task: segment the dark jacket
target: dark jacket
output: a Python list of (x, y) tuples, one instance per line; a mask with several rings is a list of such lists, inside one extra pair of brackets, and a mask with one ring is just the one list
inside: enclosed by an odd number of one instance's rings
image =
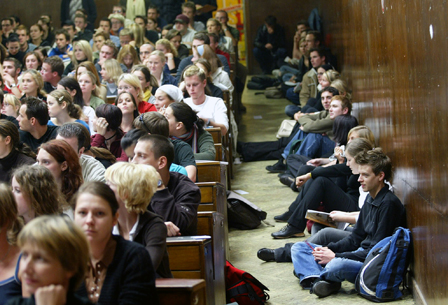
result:
[(35, 139), (30, 133), (25, 131), (19, 130), (20, 138), (21, 142), (25, 143), (26, 144), (35, 152), (36, 152), (40, 145), (49, 141), (56, 138), (58, 126), (53, 126), (47, 125), (47, 130), (45, 134), (39, 139)]
[[(96, 5), (94, 0), (82, 0), (82, 6), (86, 11), (87, 15), (88, 23), (93, 24), (94, 24), (97, 17), (97, 10)], [(60, 18), (61, 22), (65, 22), (67, 20), (71, 20), (70, 13), (70, 1), (72, 0), (62, 0), (61, 3), (61, 9)]]
[(276, 25), (273, 33), (269, 35), (266, 25), (263, 25), (259, 27), (256, 38), (255, 39), (254, 46), (263, 49), (265, 49), (265, 45), (268, 43), (272, 44), (273, 48), (271, 51), (274, 52), (279, 48), (285, 48), (286, 44), (285, 34), (284, 29), (280, 25)]
[(10, 183), (11, 179), (11, 174), (14, 169), (19, 167), (23, 165), (30, 165), (35, 164), (36, 160), (21, 153), (14, 148), (9, 155), (2, 159), (0, 159), (0, 182)]
[[(100, 296), (98, 300), (98, 304), (118, 305), (155, 304), (159, 304), (157, 293), (155, 286), (155, 273), (149, 253), (144, 247), (137, 243), (124, 240), (121, 236), (113, 235), (117, 243), (112, 263), (108, 266), (105, 280), (102, 287)], [(87, 297), (87, 293), (85, 283), (83, 283), (77, 293), (80, 297)]]
[(171, 270), (170, 270), (168, 254), (166, 248), (167, 227), (160, 216), (148, 211), (144, 212), (146, 213), (140, 215), (139, 222), (137, 226), (133, 240), (146, 248), (149, 253), (155, 270), (158, 276), (164, 278), (172, 278)]
[(148, 210), (149, 210), (161, 216), (166, 221), (170, 221), (179, 227), (182, 236), (189, 236), (197, 234), (197, 212), (201, 197), (200, 189), (185, 175), (175, 172), (170, 172), (170, 179), (168, 184), (165, 189), (156, 192), (152, 198)]
[(165, 19), (168, 23), (174, 23), (174, 21), (177, 15), (182, 13), (181, 6), (184, 1), (182, 0), (152, 0), (151, 2), (157, 7), (158, 7), (160, 12), (160, 16)]
[[(328, 248), (332, 250), (336, 256), (363, 262), (372, 247), (384, 238), (392, 235), (395, 228), (399, 226), (403, 225), (405, 214), (404, 206), (398, 198), (389, 190), (389, 186), (387, 185), (380, 190), (375, 199), (368, 195), (360, 213), (359, 217), (352, 234), (343, 239), (338, 242), (328, 244)], [(356, 250), (362, 246), (363, 251), (351, 252)]]

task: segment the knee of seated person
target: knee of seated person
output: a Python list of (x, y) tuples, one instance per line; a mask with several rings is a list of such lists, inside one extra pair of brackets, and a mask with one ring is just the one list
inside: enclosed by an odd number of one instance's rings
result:
[(313, 250), (312, 249), (307, 243), (303, 242), (296, 242), (291, 248), (291, 254), (296, 253), (307, 253), (311, 254)]

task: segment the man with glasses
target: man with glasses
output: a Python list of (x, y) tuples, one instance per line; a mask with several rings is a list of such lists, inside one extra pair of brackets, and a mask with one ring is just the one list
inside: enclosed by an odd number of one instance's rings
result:
[(10, 34), (13, 33), (13, 26), (12, 21), (10, 17), (6, 17), (1, 20), (2, 32), (2, 43), (6, 48), (7, 44), (7, 40)]
[(120, 31), (124, 28), (125, 19), (122, 15), (118, 14), (111, 14), (110, 16), (109, 14), (109, 19), (111, 22), (111, 27), (110, 34), (115, 36), (119, 36)]
[(235, 46), (238, 43), (240, 34), (239, 30), (235, 28), (228, 25), (228, 21), (229, 21), (227, 12), (223, 10), (218, 10), (216, 13), (215, 19), (216, 19), (221, 23), (222, 29), (225, 35), (226, 36), (232, 38)]

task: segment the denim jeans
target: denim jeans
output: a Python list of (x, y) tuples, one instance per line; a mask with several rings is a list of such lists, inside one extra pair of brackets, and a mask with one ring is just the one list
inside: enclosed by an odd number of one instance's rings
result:
[(294, 114), (300, 111), (301, 111), (301, 107), (296, 105), (289, 105), (285, 106), (285, 114), (291, 118), (294, 119)]
[[(363, 264), (363, 262), (361, 262), (343, 258), (333, 258), (327, 265), (323, 266), (316, 262), (312, 254), (313, 249), (309, 245), (304, 242), (298, 242), (291, 248), (291, 254), (295, 272), (301, 281), (308, 278), (319, 277), (324, 280), (336, 282), (340, 282), (347, 280), (354, 283), (357, 275)], [(320, 245), (309, 243), (314, 248)], [(363, 249), (361, 248), (356, 251)]]
[(282, 155), (285, 160), (289, 154), (289, 152), (294, 141), (302, 139), (304, 139), (307, 137), (308, 133), (301, 131), (303, 130), (298, 130), (297, 132), (287, 145)]
[(282, 81), (285, 82), (290, 80), (292, 76), (293, 76), (299, 72), (299, 70), (294, 68), (287, 65), (282, 65), (280, 68)]
[(309, 133), (306, 137), (301, 144), (299, 149), (297, 150), (296, 154), (306, 156), (312, 158), (320, 157), (325, 154), (334, 150), (336, 143), (327, 136), (317, 133)]
[(296, 105), (301, 106), (300, 100), (300, 96), (299, 93), (295, 93), (294, 90), (293, 86), (292, 88), (287, 89), (286, 95), (286, 99), (287, 99), (291, 102)]

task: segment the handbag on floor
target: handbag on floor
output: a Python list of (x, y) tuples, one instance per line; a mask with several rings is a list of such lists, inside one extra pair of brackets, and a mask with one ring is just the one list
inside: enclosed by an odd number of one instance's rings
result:
[(240, 305), (251, 305), (264, 304), (269, 299), (269, 295), (265, 291), (265, 290), (269, 291), (269, 289), (250, 274), (244, 271), (234, 267), (230, 262), (226, 261), (225, 273), (226, 279), (226, 295), (227, 303), (236, 302)]
[(228, 191), (228, 199), (227, 197), (228, 205), (228, 226), (234, 228), (242, 230), (248, 230), (257, 228), (261, 224), (261, 220), (262, 221), (266, 219), (267, 213), (263, 211), (258, 207), (254, 204), (243, 197), (231, 191)]
[(285, 137), (289, 137), (293, 129), (297, 122), (296, 120), (283, 120), (277, 133), (276, 137), (278, 138)]

